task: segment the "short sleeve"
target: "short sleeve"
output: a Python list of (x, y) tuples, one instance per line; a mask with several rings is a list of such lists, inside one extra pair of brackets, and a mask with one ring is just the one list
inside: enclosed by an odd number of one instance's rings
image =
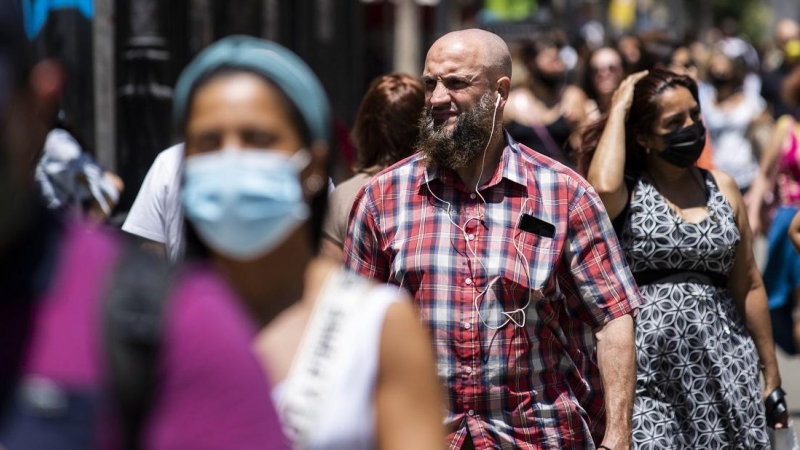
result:
[(348, 231), (345, 238), (344, 251), (344, 264), (346, 268), (365, 277), (382, 282), (388, 282), (389, 274), (389, 260), (381, 245), (379, 222), (376, 218), (375, 202), (372, 193), (376, 183), (372, 182), (360, 191), (356, 197), (350, 216)]
[(172, 294), (166, 315), (166, 329), (158, 367), (159, 388), (147, 432), (147, 448), (163, 450), (172, 449), (285, 449), (285, 442), (271, 398), (270, 388), (265, 374), (251, 349), (255, 328), (225, 284), (210, 272), (201, 272), (182, 276)]
[(171, 180), (164, 179), (166, 159), (163, 151), (156, 159), (147, 174), (121, 229), (128, 233), (163, 244), (167, 244), (165, 209), (167, 193), (167, 185)]
[(642, 302), (642, 298), (631, 273), (610, 220), (599, 197), (593, 189), (589, 188), (576, 197), (569, 211), (569, 222), (564, 257), (566, 267), (570, 268), (572, 278), (577, 295), (570, 307), (577, 309), (577, 316), (594, 328), (598, 328), (616, 318), (634, 311)]

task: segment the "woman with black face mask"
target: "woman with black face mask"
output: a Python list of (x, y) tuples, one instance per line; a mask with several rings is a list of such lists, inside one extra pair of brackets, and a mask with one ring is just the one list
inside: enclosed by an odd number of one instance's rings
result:
[(570, 138), (574, 130), (583, 124), (586, 116), (585, 112), (586, 96), (581, 88), (567, 83), (567, 69), (560, 55), (560, 46), (553, 36), (542, 36), (527, 44), (522, 49), (522, 58), (529, 74), (527, 82), (511, 91), (504, 112), (505, 127), (509, 134), (519, 142), (553, 159), (574, 167), (572, 150), (579, 141), (571, 142)]
[(709, 59), (706, 77), (699, 90), (699, 99), (703, 112), (703, 119), (708, 128), (712, 146), (714, 166), (732, 176), (740, 190), (744, 193), (749, 189), (758, 170), (759, 159), (773, 125), (765, 100), (756, 93), (746, 91), (743, 86), (747, 71), (743, 58), (732, 58), (719, 51), (714, 51)]
[[(633, 420), (633, 448), (731, 448), (770, 449), (766, 427), (787, 427), (787, 414), (770, 326), (766, 295), (752, 252), (752, 240), (744, 202), (733, 178), (721, 171), (705, 171), (695, 165), (705, 143), (705, 127), (700, 117), (697, 85), (691, 78), (663, 70), (631, 74), (614, 94), (608, 114), (585, 130), (579, 165), (600, 196), (614, 225), (631, 269), (646, 301), (639, 311), (635, 326), (638, 371)], [(759, 373), (764, 374), (765, 388), (760, 390)]]

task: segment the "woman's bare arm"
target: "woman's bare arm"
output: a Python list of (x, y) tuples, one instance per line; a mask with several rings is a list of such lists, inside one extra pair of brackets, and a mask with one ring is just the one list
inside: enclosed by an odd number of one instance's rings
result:
[[(728, 287), (746, 328), (753, 340), (763, 369), (764, 379), (764, 392), (765, 396), (781, 385), (781, 378), (778, 367), (766, 294), (759, 269), (756, 265), (752, 250), (752, 236), (743, 199), (735, 182), (729, 175), (718, 171), (713, 171), (715, 179), (734, 210), (741, 239), (737, 249), (734, 266), (729, 276)], [(782, 423), (786, 427), (786, 420)]]
[(444, 405), (442, 401), (441, 388), (436, 373), (431, 342), (423, 328), (409, 299), (391, 306), (387, 313), (381, 337), (379, 371), (376, 395), (377, 425), (378, 442), (380, 450), (443, 449), (445, 442), (443, 423)]

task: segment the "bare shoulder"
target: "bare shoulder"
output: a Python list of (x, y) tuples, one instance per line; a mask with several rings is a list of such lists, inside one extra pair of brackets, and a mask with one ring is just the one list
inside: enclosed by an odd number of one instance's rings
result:
[(740, 212), (740, 209), (743, 205), (743, 200), (741, 192), (733, 177), (723, 171), (716, 169), (711, 169), (710, 172), (722, 193), (728, 200), (728, 201), (734, 209), (737, 214)]
[(529, 89), (525, 87), (518, 87), (511, 90), (506, 104), (504, 110), (504, 120), (507, 122), (513, 120), (518, 120), (520, 116), (524, 116), (527, 111), (529, 110), (533, 102), (533, 96)]
[(564, 90), (563, 96), (564, 100), (567, 100), (584, 102), (587, 100), (587, 96), (584, 91), (580, 87), (573, 85), (568, 85)]
[(710, 172), (715, 181), (717, 185), (727, 197), (729, 194), (733, 194), (737, 197), (740, 197), (741, 195), (739, 188), (732, 176), (723, 171), (716, 169), (712, 169), (708, 172)]

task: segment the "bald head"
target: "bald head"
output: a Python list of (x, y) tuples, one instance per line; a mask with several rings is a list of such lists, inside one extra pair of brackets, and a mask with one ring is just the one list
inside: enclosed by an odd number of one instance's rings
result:
[(467, 29), (452, 32), (443, 36), (432, 45), (428, 53), (428, 58), (432, 53), (444, 51), (450, 53), (468, 55), (485, 70), (488, 77), (495, 79), (501, 77), (511, 77), (512, 71), (512, 65), (510, 52), (506, 43), (502, 38), (488, 31), (477, 29)]
[(778, 45), (782, 47), (790, 40), (800, 38), (800, 24), (796, 21), (792, 19), (783, 19), (777, 22), (775, 30), (775, 38)]

